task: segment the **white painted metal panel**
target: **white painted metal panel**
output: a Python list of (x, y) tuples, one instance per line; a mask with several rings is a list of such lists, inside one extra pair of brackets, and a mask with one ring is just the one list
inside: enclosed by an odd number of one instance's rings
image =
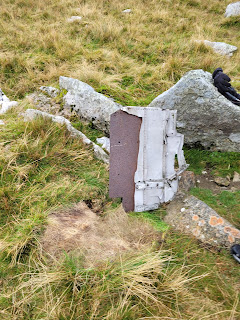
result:
[[(164, 110), (157, 108), (129, 107), (123, 107), (122, 110), (128, 113), (142, 118), (142, 123), (140, 131), (139, 152), (138, 156), (137, 169), (135, 175), (135, 193), (134, 197), (135, 205), (135, 212), (157, 209), (161, 203), (171, 200), (177, 192), (178, 184), (178, 175), (187, 167), (182, 150), (183, 144), (183, 135), (177, 133), (176, 128), (177, 110)], [(179, 169), (177, 172), (174, 167), (176, 154), (179, 165)]]

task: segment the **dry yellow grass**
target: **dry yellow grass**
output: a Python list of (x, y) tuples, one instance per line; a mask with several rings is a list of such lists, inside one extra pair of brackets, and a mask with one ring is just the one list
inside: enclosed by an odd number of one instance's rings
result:
[[(211, 41), (223, 41), (240, 47), (238, 32), (239, 21), (224, 18), (225, 8), (230, 1), (214, 0), (210, 2), (206, 0), (178, 0), (174, 1), (164, 0), (159, 1), (129, 0), (123, 2), (98, 0), (92, 1), (47, 0), (43, 1), (31, 0), (5, 0), (1, 2), (0, 23), (0, 87), (13, 98), (22, 96), (43, 84), (56, 84), (60, 75), (71, 76), (90, 83), (98, 90), (102, 90), (124, 103), (145, 104), (150, 102), (152, 98), (172, 85), (188, 70), (202, 68), (211, 72), (219, 65), (236, 80), (240, 79), (239, 52), (235, 54), (231, 59), (218, 55), (211, 50), (193, 43), (194, 39), (207, 39)], [(73, 15), (79, 15), (83, 17), (80, 22), (68, 23), (67, 19)], [(131, 8), (131, 13), (121, 13), (125, 8)]]
[[(187, 245), (183, 243), (184, 237), (166, 237), (165, 247), (172, 247), (180, 259), (173, 260), (169, 252), (160, 251), (128, 256), (120, 256), (118, 260), (95, 269), (85, 269), (80, 258), (69, 254), (64, 261), (57, 260), (50, 263), (44, 259), (39, 241), (48, 213), (57, 207), (86, 199), (99, 200), (102, 205), (107, 197), (107, 174), (105, 166), (93, 159), (93, 153), (78, 142), (70, 138), (62, 127), (39, 120), (28, 126), (11, 112), (3, 116), (6, 123), (1, 132), (0, 156), (1, 174), (0, 206), (1, 236), (0, 248), (2, 252), (0, 264), (0, 319), (23, 320), (47, 319), (62, 320), (89, 319), (128, 320), (142, 319), (237, 320), (239, 316), (239, 286), (234, 286), (236, 269), (224, 255), (212, 254), (187, 240)], [(59, 75), (75, 77), (92, 85), (97, 90), (110, 95), (124, 104), (147, 104), (157, 95), (171, 86), (188, 70), (202, 68), (210, 72), (221, 65), (240, 88), (239, 51), (230, 59), (219, 55), (202, 45), (194, 43), (194, 39), (207, 39), (211, 41), (221, 41), (240, 46), (239, 23), (236, 19), (225, 19), (223, 15), (226, 7), (232, 0), (175, 0), (128, 0), (124, 2), (99, 0), (0, 0), (0, 86), (11, 99), (20, 98), (41, 85), (57, 84)], [(81, 22), (67, 23), (67, 19), (74, 14), (82, 16)], [(133, 11), (127, 15), (121, 12), (128, 7)], [(185, 266), (196, 260), (196, 267)], [(171, 241), (179, 242), (178, 246), (171, 245)], [(204, 275), (211, 272), (204, 283)], [(113, 229), (117, 233), (117, 226), (112, 225)], [(232, 273), (224, 268), (234, 269)]]

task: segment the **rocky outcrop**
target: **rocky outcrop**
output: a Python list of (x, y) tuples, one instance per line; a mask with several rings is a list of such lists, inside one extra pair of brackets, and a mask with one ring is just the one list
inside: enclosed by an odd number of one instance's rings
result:
[(59, 82), (60, 88), (65, 89), (68, 91), (64, 98), (64, 106), (73, 110), (80, 116), (80, 118), (92, 123), (95, 127), (104, 132), (109, 134), (109, 129), (110, 115), (121, 108), (121, 106), (113, 101), (113, 100), (101, 94), (96, 92), (92, 87), (87, 84), (76, 79), (60, 76)]
[(150, 103), (149, 107), (158, 107), (164, 109), (174, 109), (178, 110), (177, 125), (178, 132), (184, 134), (184, 140), (186, 145), (193, 146), (200, 145), (206, 149), (225, 151), (240, 151), (240, 107), (235, 105), (221, 95), (213, 85), (211, 74), (202, 70), (193, 70), (184, 75), (175, 85), (168, 90), (157, 97)]
[(165, 221), (171, 225), (177, 230), (192, 235), (199, 240), (207, 244), (220, 247), (231, 247), (234, 243), (238, 243), (240, 240), (240, 231), (232, 225), (227, 221), (221, 217), (211, 208), (206, 204), (193, 196), (188, 196), (185, 200), (181, 201), (172, 201), (168, 206)]
[(62, 116), (68, 119), (70, 119), (70, 118), (72, 114), (71, 110), (62, 107), (60, 99), (60, 103), (57, 103), (55, 98), (59, 95), (59, 90), (55, 88), (51, 87), (40, 87), (41, 92), (37, 91), (27, 96), (28, 101), (36, 108), (40, 110), (41, 111), (53, 114), (53, 115), (57, 115)]
[(227, 56), (231, 57), (233, 54), (238, 48), (235, 46), (222, 42), (213, 42), (206, 40), (195, 40), (195, 42), (199, 43), (203, 43), (207, 46), (212, 48), (216, 53)]
[(1, 89), (0, 90), (0, 115), (4, 114), (10, 109), (18, 105), (19, 104), (15, 101), (10, 101), (10, 99), (5, 95)]
[(240, 1), (234, 3), (232, 3), (227, 6), (225, 13), (225, 17), (238, 16), (240, 16)]
[(40, 116), (41, 117), (48, 118), (52, 120), (54, 122), (59, 123), (62, 125), (66, 125), (67, 130), (70, 132), (73, 137), (77, 137), (82, 139), (83, 143), (87, 144), (88, 145), (92, 145), (94, 152), (95, 156), (106, 163), (109, 163), (109, 155), (100, 147), (94, 143), (89, 139), (81, 132), (76, 129), (71, 125), (70, 121), (65, 118), (61, 116), (57, 116), (44, 112), (34, 109), (27, 109), (23, 115), (25, 121), (31, 121)]

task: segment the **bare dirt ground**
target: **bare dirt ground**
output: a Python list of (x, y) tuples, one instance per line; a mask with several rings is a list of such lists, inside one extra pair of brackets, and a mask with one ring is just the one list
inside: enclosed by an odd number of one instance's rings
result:
[(198, 175), (196, 175), (196, 186), (200, 188), (206, 189), (210, 189), (213, 193), (213, 194), (217, 194), (225, 190), (231, 191), (235, 192), (234, 191), (240, 190), (240, 182), (233, 182), (231, 179), (229, 186), (225, 187), (226, 186), (219, 186), (214, 180), (214, 176), (211, 175), (207, 172), (206, 174)]
[(62, 210), (51, 214), (48, 219), (48, 224), (42, 239), (43, 250), (51, 256), (56, 257), (61, 256), (64, 252), (68, 253), (73, 252), (84, 257), (84, 265), (87, 267), (92, 267), (97, 265), (103, 261), (115, 258), (119, 254), (130, 251), (142, 250), (151, 247), (154, 242), (161, 238), (161, 234), (153, 229), (148, 223), (136, 218), (129, 217), (121, 207), (115, 211), (103, 217), (99, 216), (87, 207), (84, 202), (80, 202), (72, 208)]

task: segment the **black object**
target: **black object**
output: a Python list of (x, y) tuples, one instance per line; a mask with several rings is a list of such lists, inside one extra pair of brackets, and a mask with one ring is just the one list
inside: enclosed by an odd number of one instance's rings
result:
[(240, 245), (238, 244), (236, 244), (232, 246), (231, 249), (231, 253), (234, 259), (239, 263), (240, 263)]
[(222, 68), (218, 68), (213, 72), (212, 77), (214, 81), (214, 86), (217, 87), (218, 91), (229, 100), (233, 103), (240, 106), (240, 93), (239, 95), (233, 87), (232, 87), (230, 83), (231, 79), (224, 73), (223, 72)]

